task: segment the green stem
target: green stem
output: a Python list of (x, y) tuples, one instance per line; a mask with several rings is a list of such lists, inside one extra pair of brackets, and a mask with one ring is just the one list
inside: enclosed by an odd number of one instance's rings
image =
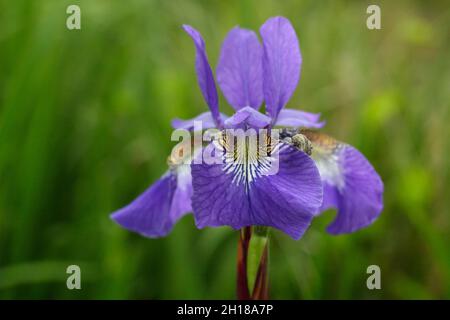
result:
[(249, 242), (247, 261), (247, 275), (248, 287), (251, 295), (252, 294), (261, 264), (261, 259), (265, 250), (267, 250), (268, 242), (269, 231), (268, 227), (256, 226), (253, 229), (252, 235)]

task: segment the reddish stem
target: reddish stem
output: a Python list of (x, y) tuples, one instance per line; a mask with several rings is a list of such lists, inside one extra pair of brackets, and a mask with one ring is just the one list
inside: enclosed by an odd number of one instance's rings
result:
[(240, 300), (246, 300), (250, 299), (249, 288), (248, 290), (247, 269), (247, 259), (248, 247), (251, 235), (251, 227), (246, 227), (241, 229), (239, 233), (238, 251), (237, 262), (237, 298)]

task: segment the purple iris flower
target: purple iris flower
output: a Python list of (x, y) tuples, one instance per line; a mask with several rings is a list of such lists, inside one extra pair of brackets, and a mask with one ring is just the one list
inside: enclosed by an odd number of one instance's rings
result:
[[(274, 227), (299, 240), (310, 224), (313, 218), (328, 208), (337, 208), (337, 216), (327, 230), (333, 234), (353, 232), (372, 223), (379, 215), (383, 206), (383, 184), (378, 174), (362, 154), (351, 146), (316, 131), (325, 125), (319, 120), (320, 115), (284, 108), (293, 94), (299, 80), (302, 60), (297, 36), (290, 22), (284, 17), (275, 17), (267, 20), (260, 29), (262, 45), (253, 31), (236, 27), (229, 32), (223, 44), (216, 72), (217, 82), (229, 104), (236, 110), (235, 114), (229, 117), (219, 112), (218, 97), (214, 76), (207, 58), (204, 41), (198, 31), (186, 24), (183, 28), (193, 40), (196, 50), (195, 66), (201, 91), (210, 110), (190, 120), (175, 119), (172, 123), (174, 128), (194, 129), (194, 121), (202, 121), (203, 128), (217, 128), (221, 130), (228, 128), (283, 128), (278, 152), (279, 166), (278, 173), (271, 175), (260, 174), (259, 162), (230, 167), (225, 161), (220, 164), (195, 163), (191, 154), (184, 154), (180, 157), (185, 161), (169, 160), (169, 170), (147, 190), (129, 205), (112, 214), (112, 219), (124, 227), (148, 237), (161, 237), (169, 233), (176, 222), (185, 214), (193, 212), (197, 227), (218, 226), (230, 226), (236, 229), (254, 225)], [(265, 101), (265, 113), (258, 111)]]

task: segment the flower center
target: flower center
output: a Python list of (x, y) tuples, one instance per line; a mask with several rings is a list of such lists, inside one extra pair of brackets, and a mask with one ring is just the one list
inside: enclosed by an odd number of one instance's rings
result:
[(273, 169), (273, 164), (275, 160), (276, 150), (279, 145), (278, 139), (274, 139), (266, 130), (261, 130), (257, 135), (256, 130), (252, 129), (246, 130), (237, 129), (235, 130), (226, 130), (222, 131), (218, 139), (218, 145), (223, 154), (223, 160), (224, 164), (223, 169), (225, 173), (233, 175), (232, 183), (239, 185), (244, 184), (247, 192), (253, 181), (261, 176), (270, 174)]

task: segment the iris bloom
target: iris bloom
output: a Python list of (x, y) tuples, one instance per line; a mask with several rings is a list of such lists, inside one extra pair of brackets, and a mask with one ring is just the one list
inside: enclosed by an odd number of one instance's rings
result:
[[(217, 82), (228, 102), (236, 112), (230, 118), (219, 112), (218, 97), (215, 80), (207, 58), (204, 41), (198, 31), (187, 25), (183, 27), (194, 43), (196, 51), (195, 67), (200, 88), (209, 110), (190, 120), (173, 120), (173, 128), (193, 129), (195, 121), (202, 121), (203, 128), (251, 128), (258, 129), (284, 128), (277, 146), (279, 169), (276, 175), (264, 175), (261, 165), (264, 159), (239, 165), (227, 162), (225, 154), (222, 164), (191, 163), (169, 158), (169, 170), (147, 190), (130, 204), (114, 213), (111, 217), (123, 227), (148, 237), (159, 237), (167, 235), (178, 220), (187, 213), (193, 212), (197, 228), (227, 226), (237, 229), (249, 226), (267, 226), (279, 229), (295, 239), (300, 239), (314, 217), (329, 208), (337, 208), (337, 216), (327, 229), (332, 234), (349, 233), (371, 224), (379, 215), (383, 206), (382, 196), (383, 184), (378, 174), (362, 154), (352, 146), (338, 141), (317, 131), (325, 125), (316, 114), (285, 108), (295, 89), (299, 80), (302, 59), (296, 33), (288, 20), (282, 17), (275, 17), (267, 20), (260, 29), (262, 45), (253, 31), (236, 27), (229, 32), (223, 44), (216, 72)], [(183, 154), (182, 158), (189, 160), (193, 158), (191, 154)], [(265, 113), (259, 111), (264, 101)]]

